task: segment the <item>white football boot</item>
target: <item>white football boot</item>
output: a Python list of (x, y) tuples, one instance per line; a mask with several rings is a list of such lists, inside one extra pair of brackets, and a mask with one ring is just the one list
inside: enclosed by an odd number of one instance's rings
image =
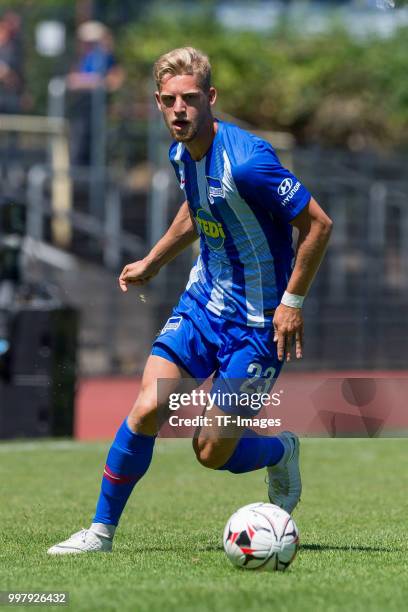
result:
[(300, 499), (302, 489), (301, 478), (299, 467), (299, 439), (294, 433), (285, 431), (277, 436), (283, 444), (284, 448), (284, 453), (280, 461), (275, 465), (267, 467), (268, 495), (271, 503), (280, 507), (290, 514), (294, 510)]
[(70, 538), (55, 545), (48, 549), (48, 554), (53, 555), (57, 555), (102, 552), (111, 552), (112, 548), (112, 539), (100, 535), (89, 529), (83, 529), (80, 531), (73, 534)]

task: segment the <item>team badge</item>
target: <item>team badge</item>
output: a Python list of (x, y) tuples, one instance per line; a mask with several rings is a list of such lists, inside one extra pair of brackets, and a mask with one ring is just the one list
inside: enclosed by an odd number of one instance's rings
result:
[(161, 331), (161, 333), (163, 333), (170, 330), (176, 330), (178, 329), (180, 325), (182, 320), (182, 316), (173, 316), (171, 317), (170, 317)]
[(214, 178), (206, 175), (207, 186), (207, 190), (208, 198), (211, 204), (214, 204), (215, 200), (217, 197), (221, 198), (225, 198), (225, 192), (223, 184), (221, 179)]

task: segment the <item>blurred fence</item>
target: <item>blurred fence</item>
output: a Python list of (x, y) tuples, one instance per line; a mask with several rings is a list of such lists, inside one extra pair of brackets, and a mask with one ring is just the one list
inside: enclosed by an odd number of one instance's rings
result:
[(334, 230), (328, 253), (307, 301), (305, 312), (309, 329), (307, 354), (311, 354), (316, 365), (320, 363), (323, 367), (382, 368), (406, 368), (408, 353), (404, 339), (408, 332), (408, 323), (405, 315), (408, 304), (408, 260), (407, 255), (408, 209), (407, 205), (408, 183), (404, 168), (407, 160), (393, 156), (381, 156), (343, 152), (311, 151), (295, 151), (294, 161), (296, 170), (334, 221)]
[[(14, 199), (26, 207), (28, 220), (25, 232), (40, 243), (58, 244), (58, 223), (70, 226), (71, 240), (65, 243), (66, 250), (94, 264), (76, 266), (70, 275), (58, 269), (58, 257), (49, 256), (47, 266), (57, 269), (51, 276), (55, 282), (65, 285), (71, 299), (83, 312), (81, 369), (83, 373), (98, 373), (140, 371), (155, 332), (160, 328), (185, 285), (193, 254), (189, 250), (167, 266), (145, 291), (147, 298), (140, 300), (137, 290), (130, 296), (122, 296), (116, 288), (116, 275), (122, 264), (140, 258), (165, 230), (183, 198), (167, 160), (168, 136), (153, 111), (148, 131), (139, 135), (148, 142), (149, 160), (139, 159), (132, 168), (103, 168), (103, 188), (98, 214), (92, 211), (88, 199), (92, 172), (85, 168), (61, 168), (49, 154), (49, 141), (35, 142), (21, 124), (20, 129), (7, 130), (0, 116), (0, 168), (1, 176), (0, 195), (4, 204)], [(328, 253), (305, 304), (306, 346), (304, 362), (290, 366), (296, 369), (393, 369), (406, 368), (408, 353), (404, 339), (408, 334), (407, 306), (408, 262), (408, 180), (405, 173), (406, 159), (402, 157), (312, 149), (293, 149), (290, 137), (267, 135), (275, 145), (284, 163), (292, 168), (334, 220), (334, 230)], [(136, 191), (129, 188), (132, 176), (142, 169), (146, 180)], [(58, 197), (67, 197), (71, 194), (70, 205), (58, 206)], [(55, 191), (55, 181), (61, 181), (59, 190)]]

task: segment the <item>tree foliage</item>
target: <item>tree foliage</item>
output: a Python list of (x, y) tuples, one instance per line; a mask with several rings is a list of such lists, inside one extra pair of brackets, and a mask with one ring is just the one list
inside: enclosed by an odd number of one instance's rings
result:
[(207, 19), (175, 15), (170, 18), (161, 17), (131, 25), (122, 39), (120, 52), (128, 72), (130, 82), (142, 98), (151, 92), (151, 71), (153, 62), (160, 54), (178, 46), (191, 45), (202, 49), (211, 57), (213, 68), (213, 80), (219, 91), (220, 106), (224, 111), (241, 118), (262, 129), (281, 129), (293, 132), (300, 141), (311, 141), (334, 145), (346, 145), (353, 148), (403, 146), (408, 142), (408, 82), (406, 78), (406, 59), (408, 55), (408, 29), (401, 28), (389, 39), (372, 38), (361, 40), (353, 38), (343, 30), (334, 26), (331, 30), (316, 36), (304, 36), (285, 27), (278, 28), (267, 34), (263, 33), (227, 31), (218, 24)]
[[(287, 20), (268, 33), (228, 30), (214, 20), (213, 0), (206, 0), (199, 10), (149, 11), (144, 19), (119, 27), (117, 23), (107, 23), (113, 27), (117, 45), (116, 51), (127, 72), (127, 100), (146, 101), (152, 92), (151, 72), (153, 63), (161, 53), (178, 46), (191, 45), (201, 48), (210, 56), (213, 66), (213, 80), (219, 91), (219, 108), (260, 128), (291, 131), (300, 142), (312, 142), (356, 148), (371, 147), (406, 147), (408, 143), (408, 80), (406, 76), (408, 52), (408, 28), (399, 28), (391, 38), (356, 39), (334, 24), (330, 30), (315, 36), (308, 36), (292, 30)], [(11, 7), (23, 16), (26, 84), (32, 100), (29, 112), (45, 113), (47, 99), (47, 84), (51, 76), (67, 72), (75, 54), (75, 2), (71, 0), (0, 0), (0, 13)], [(53, 18), (64, 21), (67, 28), (67, 49), (63, 57), (56, 59), (40, 57), (35, 50), (34, 35), (36, 25), (40, 20)]]

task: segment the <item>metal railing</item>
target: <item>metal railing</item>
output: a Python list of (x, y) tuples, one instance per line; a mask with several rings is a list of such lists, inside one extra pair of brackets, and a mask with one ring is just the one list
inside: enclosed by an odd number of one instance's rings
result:
[[(116, 270), (124, 258), (140, 255), (146, 248), (142, 239), (123, 230), (122, 223), (121, 183), (120, 178), (111, 176), (112, 172), (103, 167), (104, 192), (99, 201), (98, 214), (93, 210), (86, 212), (76, 211), (73, 203), (74, 195), (74, 185), (84, 186), (88, 193), (95, 176), (86, 168), (71, 168), (69, 161), (68, 122), (64, 119), (53, 117), (0, 115), (0, 133), (35, 134), (43, 138), (42, 147), (48, 151), (49, 163), (36, 163), (25, 169), (21, 163), (19, 185), (7, 183), (7, 177), (5, 172), (0, 190), (3, 194), (3, 199), (12, 201), (16, 194), (27, 210), (27, 235), (37, 240), (46, 240), (46, 227), (50, 227), (50, 241), (56, 246), (69, 250), (72, 243), (73, 233), (77, 230), (93, 239), (97, 239), (102, 249), (102, 261), (107, 268)], [(7, 160), (4, 156), (2, 164), (7, 166)], [(97, 174), (99, 180), (101, 172)]]

